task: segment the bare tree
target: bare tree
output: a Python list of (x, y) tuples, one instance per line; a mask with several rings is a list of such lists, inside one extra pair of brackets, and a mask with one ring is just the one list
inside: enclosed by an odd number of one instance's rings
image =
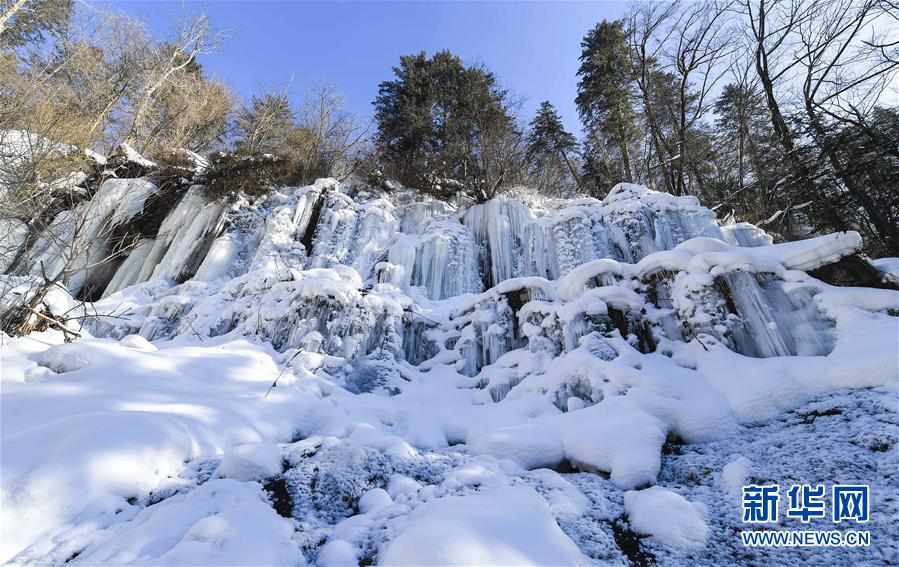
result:
[(141, 141), (141, 148), (155, 156), (170, 150), (183, 149), (198, 152), (205, 152), (224, 140), (234, 103), (232, 95), (226, 86), (220, 82), (210, 81), (197, 74), (187, 74), (179, 79), (178, 85), (165, 95), (158, 98), (151, 111), (152, 119), (147, 121), (149, 127)]
[(649, 175), (653, 169), (658, 169), (662, 172), (665, 189), (673, 194), (676, 190), (675, 177), (672, 164), (678, 157), (676, 150), (670, 145), (663, 131), (653, 92), (656, 86), (654, 78), (663, 47), (675, 30), (672, 26), (666, 25), (674, 16), (678, 8), (678, 3), (639, 2), (631, 5), (628, 17), (628, 37), (634, 60), (634, 75), (640, 95), (644, 118), (649, 131), (654, 152), (650, 152), (650, 162), (646, 168)]
[(771, 116), (772, 126), (786, 153), (795, 161), (794, 151), (795, 147), (794, 135), (787, 123), (775, 92), (777, 85), (789, 79), (792, 71), (799, 63), (799, 59), (789, 57), (797, 28), (814, 14), (816, 0), (744, 0), (743, 6), (750, 25), (751, 48), (754, 54), (756, 71), (766, 97), (766, 103)]
[(189, 81), (189, 73), (198, 69), (197, 59), (199, 55), (210, 50), (214, 43), (209, 31), (208, 20), (204, 15), (185, 24), (174, 41), (157, 46), (149, 55), (144, 67), (142, 80), (138, 89), (130, 95), (132, 106), (130, 110), (131, 120), (124, 141), (132, 146), (143, 149), (152, 144), (154, 126), (148, 123), (157, 103), (169, 93), (185, 87)]
[[(899, 34), (877, 36), (876, 24), (883, 18), (893, 16), (890, 5), (879, 0), (818, 0), (809, 18), (798, 25), (797, 32), (801, 46), (797, 61), (802, 69), (802, 103), (811, 133), (833, 171), (853, 198), (864, 210), (877, 235), (888, 249), (899, 250), (899, 227), (882, 206), (859, 181), (846, 160), (841, 158), (840, 150), (831, 133), (831, 126), (847, 123), (865, 124), (867, 114), (876, 107), (884, 90), (899, 76)], [(883, 145), (895, 148), (895, 143)]]
[(113, 130), (129, 97), (140, 88), (147, 55), (156, 48), (140, 23), (133, 19), (118, 14), (105, 12), (91, 12), (79, 19), (77, 29), (71, 30), (58, 42), (51, 61), (61, 63), (60, 79), (68, 83), (78, 96), (78, 104), (81, 112), (94, 117), (85, 136), (105, 147), (111, 147), (120, 140), (115, 139)]
[(42, 41), (46, 36), (62, 32), (68, 24), (73, 10), (73, 0), (0, 0), (0, 47), (18, 47), (30, 42), (34, 43)]
[(368, 128), (358, 124), (353, 116), (343, 109), (343, 99), (332, 86), (319, 86), (309, 91), (297, 117), (300, 131), (295, 138), (305, 138), (300, 158), (304, 168), (311, 172), (317, 170), (322, 177), (334, 175), (341, 177), (353, 171), (351, 153), (361, 144), (368, 132)]
[(286, 147), (292, 131), (295, 127), (295, 118), (287, 92), (270, 92), (258, 96), (254, 95), (249, 103), (238, 110), (234, 120), (238, 138), (235, 145), (237, 150), (245, 154), (280, 153)]
[(716, 0), (712, 2), (699, 2), (687, 5), (673, 22), (675, 40), (668, 55), (673, 62), (673, 68), (678, 79), (678, 90), (677, 143), (679, 154), (676, 164), (675, 194), (687, 194), (688, 187), (686, 170), (690, 165), (688, 134), (711, 107), (709, 95), (727, 70), (721, 64), (730, 50), (729, 41), (732, 28), (726, 24), (725, 17), (733, 2)]

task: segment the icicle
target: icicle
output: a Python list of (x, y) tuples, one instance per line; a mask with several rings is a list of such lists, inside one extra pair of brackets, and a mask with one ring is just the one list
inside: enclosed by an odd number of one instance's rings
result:
[(385, 275), (381, 281), (394, 284), (402, 289), (408, 289), (410, 285), (413, 272), (415, 266), (418, 241), (418, 237), (407, 235), (400, 235), (388, 252), (388, 261), (382, 268), (384, 271)]
[(226, 206), (221, 202), (209, 203), (204, 194), (204, 189), (200, 186), (194, 186), (184, 196), (176, 207), (163, 221), (152, 247), (145, 259), (137, 279), (137, 283), (152, 279), (167, 279), (182, 281), (192, 276), (199, 267), (214, 239), (221, 229)]
[(104, 291), (103, 298), (107, 297), (121, 290), (138, 282), (141, 268), (152, 250), (154, 243), (154, 239), (143, 239), (137, 243), (128, 256), (120, 266)]
[(414, 270), (411, 279), (411, 285), (424, 285), (428, 298), (441, 299), (481, 290), (476, 261), (475, 245), (470, 233), (462, 225), (448, 221), (431, 225), (433, 232), (418, 244)]
[(722, 232), (716, 223), (712, 212), (700, 206), (698, 201), (691, 204), (681, 202), (677, 208), (666, 206), (655, 211), (654, 217), (655, 244), (659, 250), (670, 250), (686, 240), (697, 237), (706, 237), (723, 239)]
[[(296, 209), (290, 205), (286, 205), (275, 208), (266, 219), (259, 243), (257, 247), (250, 267), (251, 271), (267, 271), (285, 278), (291, 269), (301, 269), (306, 259), (306, 251), (296, 234), (299, 232), (297, 213), (305, 203), (301, 202)], [(229, 249), (231, 244), (225, 244)]]
[(22, 250), (28, 233), (28, 225), (25, 223), (16, 219), (0, 219), (0, 252), (0, 274), (5, 273), (9, 269), (20, 253), (25, 252)]
[(423, 234), (431, 220), (446, 218), (450, 214), (451, 210), (450, 206), (446, 203), (439, 201), (427, 201), (423, 202), (412, 203), (402, 206), (399, 212), (400, 222), (399, 229), (402, 233), (409, 234)]
[(722, 236), (727, 243), (737, 246), (753, 247), (769, 245), (773, 243), (772, 237), (757, 227), (749, 223), (745, 222), (725, 225), (721, 227)]
[(312, 268), (328, 267), (343, 263), (349, 264), (353, 260), (351, 256), (358, 217), (358, 213), (352, 206), (352, 201), (346, 196), (336, 192), (329, 192), (324, 198), (324, 202), (316, 229), (312, 249), (307, 267)]
[(734, 309), (740, 318), (740, 324), (733, 326), (735, 349), (739, 352), (752, 356), (765, 357), (797, 355), (826, 355), (832, 347), (831, 342), (830, 324), (820, 317), (810, 296), (798, 295), (796, 304), (784, 291), (779, 283), (763, 277), (760, 283), (755, 274), (738, 271), (723, 276)]
[[(112, 277), (108, 258), (112, 251), (111, 239), (116, 228), (124, 225), (143, 210), (146, 200), (158, 191), (155, 185), (144, 179), (109, 179), (103, 183), (89, 202), (79, 204), (73, 211), (64, 211), (55, 218), (45, 233), (32, 248), (31, 273), (40, 275), (42, 268), (51, 278), (64, 269), (68, 275), (65, 283), (71, 293), (76, 294), (91, 278), (94, 272), (102, 281), (96, 281), (96, 286), (105, 287), (106, 279)], [(101, 270), (105, 271), (104, 275), (98, 274)]]
[(213, 243), (193, 279), (201, 281), (213, 281), (235, 276), (234, 269), (238, 261), (238, 257), (243, 247), (243, 243), (238, 235), (232, 233), (223, 235), (216, 239)]
[(519, 267), (521, 252), (521, 244), (527, 224), (533, 221), (533, 216), (528, 207), (519, 201), (497, 198), (482, 204), (471, 207), (463, 217), (464, 224), (470, 227), (481, 249), (480, 255), (482, 268), (487, 279), (487, 287), (522, 274)]
[(351, 257), (353, 258), (353, 267), (366, 278), (373, 272), (375, 266), (395, 237), (397, 222), (393, 214), (392, 205), (385, 200), (380, 199), (368, 203), (363, 207), (360, 219), (354, 235)]
[(563, 220), (554, 224), (552, 228), (554, 247), (554, 255), (558, 264), (558, 270), (553, 279), (563, 276), (571, 272), (576, 267), (597, 257), (593, 244), (593, 233), (590, 219), (583, 214), (570, 214)]

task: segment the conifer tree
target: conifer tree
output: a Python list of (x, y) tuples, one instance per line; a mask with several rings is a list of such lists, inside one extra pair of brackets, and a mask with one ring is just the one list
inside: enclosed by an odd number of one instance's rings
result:
[(401, 57), (400, 65), (394, 69), (395, 79), (380, 83), (378, 98), (374, 101), (377, 126), (375, 141), (380, 157), (390, 174), (404, 183), (424, 190), (445, 193), (460, 190), (478, 200), (489, 199), (503, 185), (511, 182), (516, 163), (520, 161), (518, 149), (520, 139), (507, 100), (507, 93), (498, 86), (495, 76), (483, 67), (466, 67), (460, 59), (446, 50), (429, 57), (424, 53)]
[(637, 139), (637, 130), (632, 98), (633, 79), (630, 50), (623, 22), (619, 21), (610, 22), (604, 20), (591, 29), (581, 42), (582, 50), (580, 58), (578, 92), (576, 103), (586, 132), (585, 155), (585, 170), (596, 190), (602, 192), (618, 181), (634, 181), (631, 155), (631, 147)]
[(575, 185), (579, 185), (579, 177), (572, 159), (577, 150), (577, 142), (574, 135), (565, 130), (560, 117), (554, 106), (548, 101), (543, 101), (530, 125), (526, 143), (526, 156), (529, 167), (541, 190), (554, 189), (559, 192), (564, 188), (560, 186), (549, 187), (550, 184), (562, 185), (565, 181), (565, 171), (569, 174)]

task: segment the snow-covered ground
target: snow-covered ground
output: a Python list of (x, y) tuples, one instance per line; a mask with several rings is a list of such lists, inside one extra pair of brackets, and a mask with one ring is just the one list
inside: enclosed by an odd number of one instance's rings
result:
[[(210, 204), (192, 187), (158, 228), (105, 276), (107, 286), (76, 341), (67, 344), (58, 330), (2, 341), (2, 491), (0, 509), (0, 560), (19, 564), (158, 565), (439, 565), (816, 564), (820, 551), (747, 549), (739, 544), (741, 486), (748, 483), (862, 482), (873, 486), (872, 547), (826, 550), (829, 562), (878, 565), (897, 563), (899, 338), (899, 292), (831, 286), (804, 273), (857, 251), (860, 237), (850, 232), (779, 246), (747, 224), (721, 228), (697, 201), (621, 184), (605, 200), (549, 201), (522, 194), (459, 210), (451, 205), (324, 179), (311, 187), (280, 190), (261, 203)], [(92, 206), (113, 226), (137, 218), (154, 188), (137, 179), (102, 187)], [(79, 273), (69, 287), (101, 281), (96, 273)]]

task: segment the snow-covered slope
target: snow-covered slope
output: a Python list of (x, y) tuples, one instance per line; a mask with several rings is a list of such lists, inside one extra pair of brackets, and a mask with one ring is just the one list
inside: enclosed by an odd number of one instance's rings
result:
[[(322, 180), (310, 187), (280, 189), (259, 203), (211, 204), (196, 185), (172, 205), (154, 234), (145, 234), (125, 258), (79, 271), (68, 283), (74, 293), (89, 281), (96, 296), (79, 340), (65, 345), (56, 331), (3, 341), (1, 559), (19, 563), (148, 564), (638, 564), (657, 557), (661, 564), (756, 564), (737, 543), (734, 487), (750, 476), (772, 482), (817, 482), (812, 467), (777, 468), (751, 432), (764, 428), (775, 438), (784, 417), (811, 403), (832, 403), (853, 416), (878, 401), (877, 421), (856, 433), (880, 440), (864, 457), (884, 470), (897, 468), (898, 291), (829, 286), (805, 273), (854, 253), (862, 243), (854, 232), (774, 246), (764, 233), (746, 224), (721, 227), (698, 201), (619, 184), (605, 200), (554, 201), (520, 193), (461, 209), (406, 192), (383, 193), (361, 185)], [(844, 466), (831, 481), (874, 483), (873, 548), (828, 551), (841, 561), (875, 563), (896, 559), (895, 476)], [(142, 219), (156, 189), (143, 180), (107, 181), (89, 204), (107, 229)], [(808, 430), (794, 430), (806, 439), (807, 458), (845, 459)], [(688, 457), (672, 458), (672, 446), (687, 455), (713, 449), (719, 455), (683, 482)], [(802, 551), (781, 550), (759, 557), (776, 564), (803, 560)], [(121, 230), (92, 231), (97, 250), (109, 250)], [(22, 269), (5, 280), (22, 285), (29, 276)]]

